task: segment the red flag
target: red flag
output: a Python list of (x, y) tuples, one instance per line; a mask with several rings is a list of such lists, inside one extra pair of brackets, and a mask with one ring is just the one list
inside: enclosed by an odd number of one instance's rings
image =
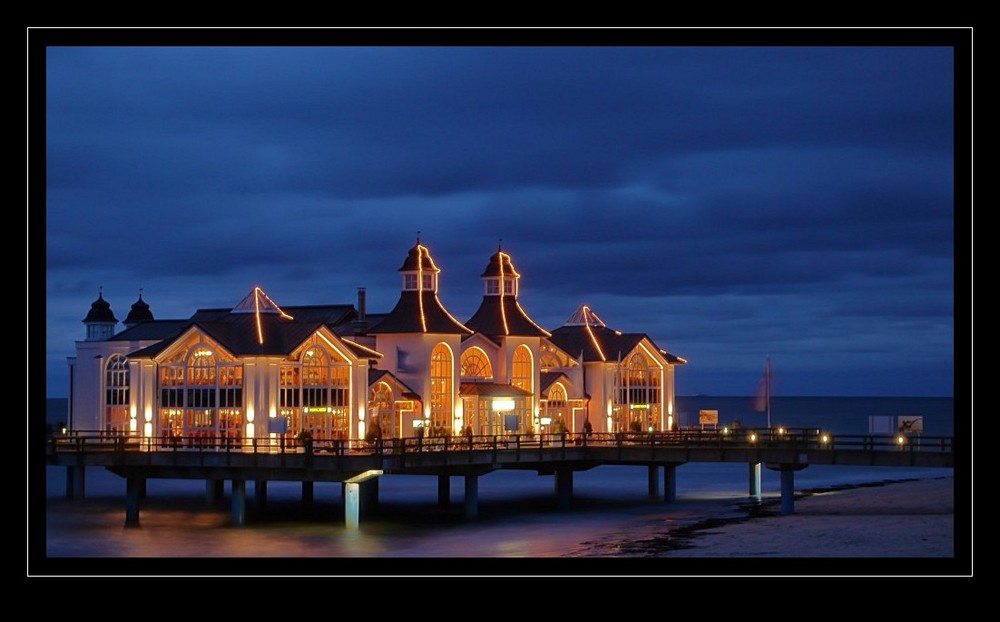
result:
[(771, 381), (772, 379), (769, 355), (766, 359), (763, 375), (758, 384), (757, 390), (754, 397), (753, 404), (753, 410), (759, 412), (764, 412), (768, 410), (771, 392)]

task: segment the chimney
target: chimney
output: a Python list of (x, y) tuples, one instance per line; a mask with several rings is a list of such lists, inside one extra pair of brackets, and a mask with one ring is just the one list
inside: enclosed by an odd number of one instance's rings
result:
[(366, 316), (366, 295), (365, 288), (359, 286), (358, 291), (358, 317), (353, 323), (353, 331), (355, 335), (363, 335), (367, 333), (368, 326)]

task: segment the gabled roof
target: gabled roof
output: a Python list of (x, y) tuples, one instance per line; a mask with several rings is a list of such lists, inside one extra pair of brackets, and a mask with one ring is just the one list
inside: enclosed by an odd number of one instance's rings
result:
[(108, 340), (113, 341), (131, 341), (160, 340), (167, 339), (180, 334), (189, 323), (189, 320), (149, 320), (137, 324), (118, 333)]
[(540, 381), (539, 386), (540, 394), (545, 394), (554, 382), (561, 379), (568, 383), (572, 382), (565, 373), (553, 371), (544, 372), (544, 371), (540, 373)]
[(561, 326), (553, 331), (549, 340), (556, 346), (576, 356), (582, 351), (584, 361), (604, 361), (613, 362), (626, 357), (645, 339), (670, 363), (684, 364), (686, 361), (661, 349), (644, 333), (622, 333), (603, 326), (585, 325)]
[(467, 327), (492, 337), (509, 335), (518, 336), (536, 336), (547, 337), (549, 333), (533, 322), (520, 306), (516, 298), (511, 295), (502, 296), (494, 295), (485, 295), (480, 306), (473, 316), (465, 323)]
[(370, 334), (393, 333), (428, 333), (451, 334), (469, 334), (473, 332), (448, 313), (434, 292), (429, 290), (421, 291), (403, 291), (396, 305), (388, 315), (369, 330)]
[(461, 382), (459, 391), (460, 395), (476, 395), (482, 397), (502, 397), (531, 396), (532, 392), (507, 384), (488, 382)]
[(378, 382), (387, 379), (398, 386), (402, 391), (402, 395), (408, 399), (420, 400), (421, 396), (413, 390), (396, 376), (387, 370), (375, 369), (368, 369), (368, 386), (372, 387)]

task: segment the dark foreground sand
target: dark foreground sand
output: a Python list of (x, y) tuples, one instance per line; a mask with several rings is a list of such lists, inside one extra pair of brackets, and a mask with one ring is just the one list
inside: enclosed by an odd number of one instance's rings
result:
[(954, 484), (952, 476), (812, 493), (796, 499), (794, 516), (764, 516), (696, 531), (686, 547), (668, 552), (671, 557), (954, 557)]

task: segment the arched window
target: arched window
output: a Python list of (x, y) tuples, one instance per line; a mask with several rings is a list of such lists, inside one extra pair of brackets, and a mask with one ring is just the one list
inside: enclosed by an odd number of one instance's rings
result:
[(627, 421), (618, 421), (618, 428), (639, 431), (658, 428), (660, 421), (660, 368), (641, 353), (637, 352), (627, 360), (624, 371), (619, 380), (619, 402), (623, 411), (628, 413)]
[(370, 389), (367, 409), (370, 425), (378, 424), (382, 438), (395, 437), (394, 424), (395, 420), (393, 395), (391, 387), (385, 382), (379, 382)]
[(533, 380), (532, 357), (531, 353), (528, 347), (524, 345), (520, 345), (515, 349), (512, 362), (511, 384), (517, 387), (525, 390), (531, 392), (533, 391)]
[(540, 364), (541, 371), (550, 371), (550, 370), (562, 367), (557, 356), (552, 353), (543, 353), (540, 358)]
[(461, 376), (464, 378), (487, 379), (493, 378), (493, 373), (490, 361), (484, 351), (477, 347), (471, 347), (461, 354)]
[(293, 359), (283, 362), (279, 370), (279, 413), (289, 419), (288, 435), (294, 435), (306, 430), (317, 440), (349, 437), (350, 363), (327, 350), (317, 342), (313, 342), (304, 349), (298, 359)]
[(105, 432), (115, 435), (125, 435), (130, 431), (129, 422), (129, 383), (130, 385), (128, 363), (127, 358), (119, 354), (114, 354), (108, 360), (106, 368), (104, 424), (103, 428)]
[(432, 433), (447, 434), (451, 431), (453, 411), (453, 357), (450, 349), (445, 343), (439, 343), (432, 349), (430, 364), (431, 429)]

